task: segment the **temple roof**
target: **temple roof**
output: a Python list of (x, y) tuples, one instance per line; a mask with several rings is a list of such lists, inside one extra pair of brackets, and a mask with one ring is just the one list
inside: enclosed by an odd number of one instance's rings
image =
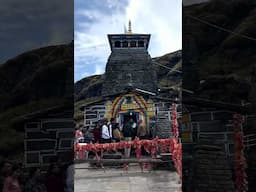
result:
[[(116, 49), (135, 49), (133, 48), (140, 49), (148, 49), (150, 38), (150, 34), (134, 33), (132, 32), (131, 25), (131, 21), (129, 21), (128, 28), (128, 30), (127, 31), (125, 27), (125, 30), (123, 34), (108, 34), (108, 38), (111, 49), (111, 51), (115, 50)], [(131, 44), (131, 41), (133, 41), (133, 44)], [(125, 46), (123, 46), (123, 43), (125, 43)], [(127, 45), (126, 43), (127, 41)], [(118, 47), (117, 45), (118, 43)]]

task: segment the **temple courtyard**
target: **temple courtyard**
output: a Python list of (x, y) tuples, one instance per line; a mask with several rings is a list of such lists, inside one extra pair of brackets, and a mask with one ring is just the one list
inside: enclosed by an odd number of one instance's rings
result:
[(128, 170), (126, 171), (121, 167), (116, 167), (94, 168), (89, 166), (88, 163), (81, 163), (75, 165), (75, 192), (139, 192), (171, 192), (169, 191), (177, 192), (181, 191), (181, 184), (179, 184), (179, 178), (176, 172), (172, 170), (152, 170), (148, 169), (141, 171), (140, 167), (136, 164), (130, 164)]

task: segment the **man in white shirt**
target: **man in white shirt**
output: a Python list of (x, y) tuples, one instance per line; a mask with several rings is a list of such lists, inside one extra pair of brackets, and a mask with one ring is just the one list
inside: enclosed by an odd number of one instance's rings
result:
[(108, 122), (107, 119), (104, 119), (103, 125), (102, 128), (102, 143), (111, 143), (112, 137), (112, 130), (111, 126), (108, 126)]

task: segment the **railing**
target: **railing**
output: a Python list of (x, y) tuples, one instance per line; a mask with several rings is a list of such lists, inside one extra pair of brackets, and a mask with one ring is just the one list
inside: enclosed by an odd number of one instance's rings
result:
[(244, 135), (244, 144), (247, 149), (249, 149), (251, 147), (256, 146), (256, 134), (247, 134), (249, 135)]
[[(171, 120), (171, 117), (172, 111), (168, 110), (159, 110), (157, 113), (158, 116), (164, 116), (168, 117), (169, 120)], [(182, 112), (177, 112), (177, 117), (178, 119), (182, 117)]]

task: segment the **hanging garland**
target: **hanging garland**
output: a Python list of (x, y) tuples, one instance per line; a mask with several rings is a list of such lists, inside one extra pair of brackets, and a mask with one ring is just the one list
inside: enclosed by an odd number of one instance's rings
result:
[(178, 126), (177, 115), (177, 108), (175, 103), (173, 103), (172, 106), (172, 128), (173, 136), (176, 138), (180, 137), (179, 136)]
[(234, 114), (233, 118), (234, 134), (234, 158), (235, 176), (235, 180), (236, 192), (243, 192), (247, 191), (247, 176), (245, 171), (246, 165), (246, 160), (243, 153), (244, 148), (243, 141), (243, 135), (241, 131), (241, 127), (243, 122), (244, 121), (242, 116), (239, 114)]
[(106, 151), (114, 150), (115, 151), (121, 149), (132, 147), (136, 149), (136, 155), (139, 159), (141, 156), (141, 149), (142, 145), (145, 149), (145, 150), (149, 152), (153, 158), (156, 158), (156, 154), (158, 145), (169, 145), (170, 147), (169, 149), (171, 153), (174, 149), (174, 144), (178, 142), (175, 138), (161, 139), (156, 138), (152, 140), (141, 140), (137, 137), (132, 141), (122, 141), (115, 143), (109, 143), (101, 144), (97, 143), (93, 144), (81, 145), (78, 143), (75, 144), (74, 147), (75, 152), (84, 152), (86, 151), (99, 152), (103, 150)]
[[(141, 140), (137, 137), (132, 141), (121, 141), (116, 143), (112, 143), (98, 144), (99, 143), (83, 145), (76, 143), (74, 146), (74, 150), (75, 154), (79, 153), (79, 159), (85, 159), (85, 155), (84, 157), (85, 152), (87, 152), (91, 151), (91, 152), (95, 153), (97, 161), (101, 159), (98, 155), (98, 151), (99, 152), (103, 153), (103, 151), (116, 151), (121, 149), (130, 148), (130, 147), (135, 148), (136, 154), (137, 159), (140, 159), (142, 156), (141, 151), (142, 145), (146, 151), (151, 154), (152, 159), (156, 159), (157, 151), (158, 146), (165, 146), (165, 148), (169, 148), (169, 152), (172, 153), (172, 159), (174, 163), (174, 165), (181, 179), (182, 170), (182, 166), (181, 161), (182, 154), (180, 153), (181, 149), (181, 145), (176, 138), (161, 139), (157, 138), (156, 138), (152, 140)], [(123, 165), (126, 166), (123, 168), (127, 168), (127, 165)]]
[[(179, 141), (178, 139), (179, 137), (178, 123), (177, 116), (177, 108), (176, 103), (173, 103), (172, 106), (172, 130), (174, 138), (175, 138), (174, 143), (174, 147), (171, 148), (175, 149), (172, 151), (174, 165), (177, 170), (178, 173), (180, 177), (180, 183), (182, 180), (182, 145)], [(171, 152), (171, 149), (170, 150)], [(180, 169), (177, 169), (178, 168)]]

